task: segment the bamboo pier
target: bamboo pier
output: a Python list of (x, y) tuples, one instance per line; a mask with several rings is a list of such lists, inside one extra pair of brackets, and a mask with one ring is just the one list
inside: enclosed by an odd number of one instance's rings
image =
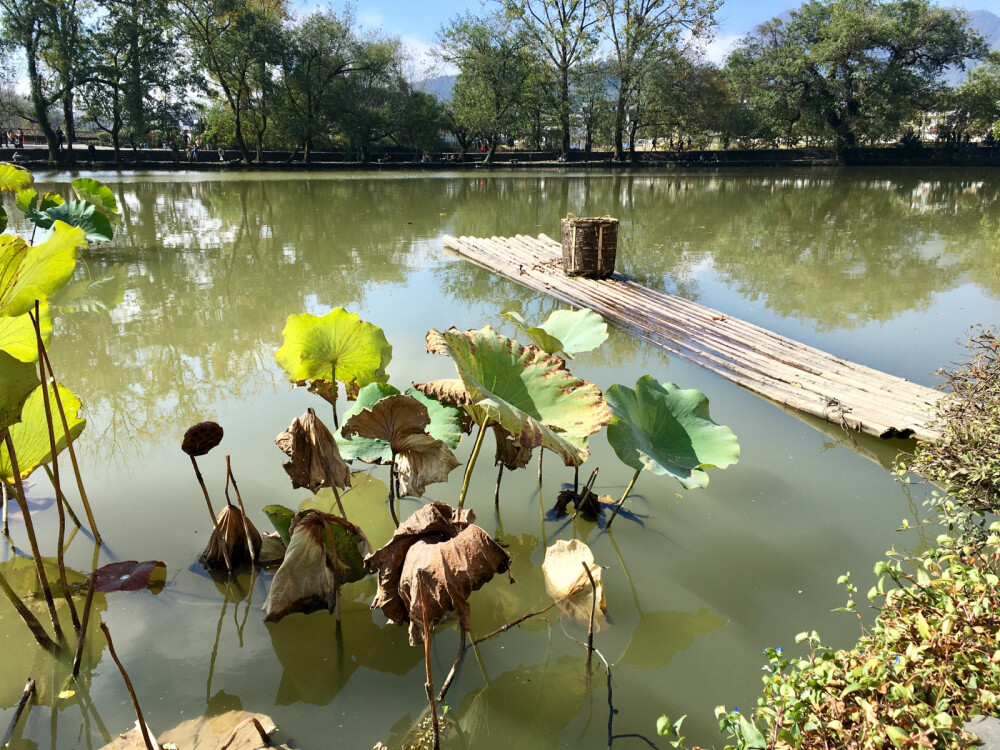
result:
[(603, 281), (565, 275), (561, 266), (561, 244), (541, 233), (537, 238), (526, 236), (481, 238), (444, 236), (444, 244), (466, 259), (576, 308), (590, 308), (618, 327), (713, 372), (765, 398), (859, 432), (885, 438), (938, 439), (939, 431), (931, 424), (935, 405), (943, 394), (933, 389), (841, 358), (683, 298), (651, 289), (617, 275)]

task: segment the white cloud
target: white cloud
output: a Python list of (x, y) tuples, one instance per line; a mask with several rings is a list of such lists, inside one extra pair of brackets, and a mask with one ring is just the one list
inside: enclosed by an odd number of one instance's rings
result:
[(405, 50), (407, 57), (411, 63), (413, 72), (411, 76), (414, 81), (418, 81), (437, 76), (454, 75), (458, 73), (458, 69), (453, 65), (443, 62), (434, 52), (434, 45), (416, 37), (408, 36), (401, 36), (400, 40)]
[(702, 50), (707, 60), (715, 64), (720, 65), (723, 63), (739, 41), (745, 35), (739, 34), (721, 34), (716, 36), (706, 44), (702, 45)]
[(373, 29), (380, 29), (384, 24), (384, 17), (380, 11), (372, 9), (367, 9), (357, 13), (357, 19), (360, 25), (366, 28)]

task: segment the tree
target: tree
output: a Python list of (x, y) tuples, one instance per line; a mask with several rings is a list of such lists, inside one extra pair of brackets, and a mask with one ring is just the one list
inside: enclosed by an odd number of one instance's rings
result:
[(282, 97), (283, 119), (288, 135), (304, 146), (303, 162), (308, 164), (316, 139), (330, 134), (337, 116), (337, 85), (349, 74), (360, 67), (363, 46), (354, 29), (353, 18), (348, 14), (339, 16), (331, 11), (317, 11), (305, 17), (286, 31), (279, 86)]
[(52, 90), (47, 79), (43, 56), (45, 52), (46, 37), (45, 20), (50, 9), (46, 0), (0, 0), (0, 20), (6, 41), (24, 52), (34, 118), (46, 139), (51, 163), (61, 161), (56, 133), (48, 109), (61, 98), (62, 90)]
[(532, 41), (524, 30), (513, 28), (508, 20), (497, 14), (490, 14), (480, 17), (467, 14), (454, 19), (439, 32), (439, 54), (443, 60), (457, 66), (460, 71), (452, 92), (452, 104), (456, 119), (486, 144), (486, 162), (491, 161), (497, 147), (503, 139), (512, 135), (518, 127), (519, 104), (528, 96), (528, 82), (540, 66), (532, 46)]
[(940, 110), (951, 112), (952, 123), (957, 132), (966, 131), (978, 135), (992, 133), (1000, 118), (1000, 55), (990, 55), (985, 64), (971, 71), (968, 77), (959, 87), (950, 91)]
[(613, 75), (617, 85), (617, 97), (614, 126), (614, 160), (623, 159), (623, 139), (628, 113), (637, 103), (649, 72), (675, 51), (682, 32), (686, 31), (696, 36), (703, 33), (714, 24), (714, 14), (720, 4), (719, 0), (602, 0), (606, 17), (604, 22), (606, 35), (612, 49)]
[(356, 68), (337, 85), (339, 103), (336, 123), (356, 158), (364, 163), (370, 158), (376, 145), (392, 137), (397, 132), (398, 114), (405, 108), (410, 89), (403, 79), (400, 69), (401, 51), (398, 40), (371, 39), (361, 46)]
[(87, 67), (86, 63), (89, 50), (88, 44), (90, 34), (85, 25), (78, 0), (50, 0), (43, 4), (44, 11), (41, 16), (42, 44), (39, 56), (53, 73), (58, 86), (57, 98), (61, 101), (68, 155), (72, 160), (72, 149), (75, 138), (75, 89), (82, 83)]
[(573, 103), (580, 127), (584, 134), (584, 151), (591, 152), (596, 141), (604, 145), (609, 144), (613, 118), (612, 103), (609, 97), (611, 74), (611, 63), (606, 60), (591, 60), (582, 65), (578, 73), (576, 84), (573, 89)]
[(560, 153), (565, 156), (570, 149), (570, 131), (572, 106), (571, 93), (575, 69), (593, 50), (597, 42), (596, 27), (599, 7), (598, 0), (504, 0), (507, 14), (520, 20), (524, 27), (545, 55), (552, 72), (556, 87), (557, 110), (560, 130)]
[[(119, 158), (122, 135), (135, 150), (157, 120), (165, 119), (160, 102), (176, 100), (187, 83), (180, 73), (186, 66), (176, 64), (181, 53), (169, 27), (169, 12), (166, 0), (101, 0), (105, 13), (94, 34), (89, 72), (85, 80), (84, 96), (89, 119), (99, 128), (111, 136), (116, 162)], [(171, 123), (159, 122), (166, 129)]]
[(251, 159), (244, 132), (248, 125), (256, 129), (260, 147), (267, 120), (251, 123), (251, 118), (262, 116), (268, 94), (262, 87), (269, 79), (268, 67), (278, 62), (281, 24), (286, 15), (285, 0), (174, 0), (179, 29), (190, 47), (196, 62), (207, 74), (206, 89), (210, 94), (219, 91), (234, 117), (235, 140), (243, 161), (249, 163)]
[(775, 18), (742, 42), (729, 66), (748, 87), (762, 92), (755, 101), (790, 129), (798, 117), (811, 121), (842, 150), (855, 146), (862, 137), (874, 142), (899, 132), (900, 127), (930, 102), (940, 86), (941, 73), (949, 66), (963, 66), (967, 60), (981, 57), (985, 51), (984, 42), (968, 28), (965, 15), (955, 10), (932, 6), (928, 0), (810, 0), (795, 11), (787, 22)]

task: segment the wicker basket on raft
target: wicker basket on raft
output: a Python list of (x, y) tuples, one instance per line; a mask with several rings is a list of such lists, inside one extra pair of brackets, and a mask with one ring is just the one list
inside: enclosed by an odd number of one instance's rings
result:
[(580, 276), (597, 279), (607, 278), (613, 274), (615, 264), (619, 223), (618, 219), (606, 217), (604, 218), (565, 218), (561, 223), (562, 262), (564, 271), (568, 276)]

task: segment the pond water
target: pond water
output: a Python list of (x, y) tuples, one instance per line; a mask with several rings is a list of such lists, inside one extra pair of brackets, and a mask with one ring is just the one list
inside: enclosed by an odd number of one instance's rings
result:
[[(296, 615), (266, 626), (260, 610), (271, 576), (218, 584), (196, 564), (211, 528), (180, 437), (191, 423), (214, 418), (226, 429), (225, 441), (200, 463), (218, 508), (228, 452), (254, 524), (270, 529), (259, 509), (272, 502), (296, 507), (309, 493), (291, 489), (273, 438), (308, 407), (325, 405), (303, 389), (292, 390), (274, 359), (287, 315), (343, 306), (384, 329), (394, 353), (388, 371), (395, 386), (455, 375), (450, 360), (423, 351), (427, 329), (495, 327), (514, 336), (499, 311), (516, 301), (530, 320), (543, 318), (557, 304), (443, 252), (441, 235), (556, 234), (565, 215), (614, 215), (622, 219), (619, 271), (856, 361), (934, 386), (936, 370), (963, 357), (956, 341), (971, 324), (1000, 321), (1000, 175), (966, 170), (806, 170), (726, 172), (377, 174), (208, 176), (94, 175), (112, 185), (127, 219), (115, 242), (82, 252), (76, 280), (102, 280), (61, 301), (51, 353), (57, 376), (83, 398), (89, 423), (80, 443), (87, 486), (106, 545), (99, 561), (159, 558), (169, 567), (164, 591), (110, 594), (98, 602), (151, 726), (160, 733), (191, 717), (239, 708), (267, 713), (300, 748), (399, 746), (408, 728), (426, 712), (422, 649), (407, 646), (406, 632), (368, 609), (376, 587), (372, 578), (346, 587), (342, 639), (328, 614)], [(650, 375), (707, 393), (713, 418), (736, 431), (743, 451), (738, 465), (713, 473), (707, 489), (687, 492), (673, 480), (643, 474), (612, 536), (586, 520), (555, 520), (549, 510), (569, 472), (549, 453), (540, 499), (534, 469), (505, 474), (499, 515), (494, 514), (489, 442), (474, 476), (469, 500), (481, 526), (510, 547), (514, 586), (502, 575), (472, 596), (473, 630), (479, 635), (548, 603), (539, 567), (548, 543), (575, 537), (587, 541), (604, 570), (609, 624), (594, 641), (613, 666), (613, 723), (603, 671), (585, 679), (582, 627), (551, 612), (470, 651), (449, 696), (449, 716), (462, 730), (455, 748), (596, 747), (649, 747), (659, 714), (686, 715), (687, 742), (722, 746), (712, 708), (755, 705), (767, 645), (793, 650), (794, 634), (815, 627), (832, 646), (848, 646), (859, 635), (857, 619), (831, 610), (845, 601), (836, 576), (850, 570), (863, 593), (872, 583), (871, 566), (888, 547), (916, 550), (927, 540), (895, 529), (922, 516), (925, 489), (899, 485), (884, 468), (903, 444), (855, 438), (775, 406), (707, 372), (614, 329), (603, 348), (572, 360), (571, 371), (604, 387)], [(97, 637), (75, 695), (58, 699), (67, 671), (38, 653), (5, 600), (0, 603), (0, 724), (5, 727), (28, 675), (37, 677), (47, 708), (33, 709), (12, 747), (95, 748), (134, 723), (131, 704), (102, 640)], [(600, 434), (582, 474), (600, 465), (598, 491), (618, 496), (631, 475)], [(385, 505), (348, 508), (378, 547), (393, 527)], [(44, 475), (31, 488), (41, 538), (54, 541), (55, 513)], [(439, 628), (432, 653), (438, 682), (454, 658), (458, 636), (455, 624)], [(68, 548), (71, 567), (89, 572), (96, 550), (80, 533)], [(426, 498), (456, 502), (462, 470), (446, 485), (430, 485)], [(16, 514), (11, 528), (19, 551), (27, 544)], [(70, 176), (56, 175), (44, 187), (67, 188)], [(456, 453), (464, 463), (472, 447), (467, 438)], [(421, 501), (403, 500), (404, 516)]]

